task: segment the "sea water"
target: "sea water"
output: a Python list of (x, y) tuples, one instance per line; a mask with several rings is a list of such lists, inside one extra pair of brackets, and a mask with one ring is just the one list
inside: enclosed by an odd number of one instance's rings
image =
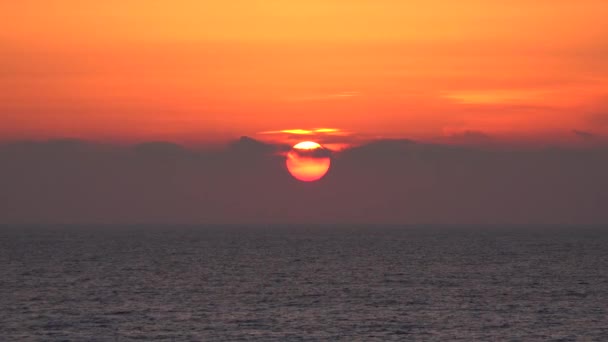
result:
[(0, 227), (0, 341), (233, 341), (248, 340), (277, 341), (470, 340), (561, 340), (608, 341), (608, 227), (496, 226), (305, 226), (98, 226)]

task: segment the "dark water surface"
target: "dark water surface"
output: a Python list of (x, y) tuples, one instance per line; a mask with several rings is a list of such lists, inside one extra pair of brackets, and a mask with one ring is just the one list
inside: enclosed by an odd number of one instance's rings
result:
[(608, 341), (608, 229), (600, 227), (521, 227), (515, 228), (479, 227), (347, 227), (341, 226), (289, 227), (0, 227), (0, 341), (141, 341), (336, 340), (514, 340), (559, 340)]

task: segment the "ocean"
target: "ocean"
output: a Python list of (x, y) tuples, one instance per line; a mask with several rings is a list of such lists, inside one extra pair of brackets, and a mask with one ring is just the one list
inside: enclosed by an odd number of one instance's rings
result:
[(392, 341), (491, 341), (608, 341), (608, 227), (556, 226), (376, 226), (372, 225), (210, 226), (165, 226), (0, 226), (0, 341)]

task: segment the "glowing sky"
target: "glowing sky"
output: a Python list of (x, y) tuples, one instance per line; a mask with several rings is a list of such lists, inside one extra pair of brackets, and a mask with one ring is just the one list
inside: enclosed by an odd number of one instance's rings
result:
[(165, 139), (180, 142), (217, 142), (242, 135), (273, 136), (267, 132), (312, 131), (329, 127), (336, 131), (319, 133), (350, 139), (370, 137), (399, 137), (433, 140), (452, 140), (490, 137), (516, 141), (604, 139), (608, 133), (608, 2), (604, 0), (463, 0), (459, 1), (421, 0), (258, 0), (205, 1), (133, 0), (24, 0), (0, 2), (0, 140), (72, 137), (97, 140), (122, 141)]

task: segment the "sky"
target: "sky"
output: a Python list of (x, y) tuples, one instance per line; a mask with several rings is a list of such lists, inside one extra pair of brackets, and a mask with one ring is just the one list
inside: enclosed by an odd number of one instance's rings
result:
[(270, 142), (296, 142), (300, 132), (336, 147), (352, 146), (377, 139), (400, 138), (447, 144), (480, 144), (499, 143), (525, 146), (539, 144), (594, 145), (608, 142), (608, 2), (601, 0), (470, 0), (452, 1), (426, 0), (307, 0), (221, 1), (117, 0), (95, 1), (69, 0), (0, 1), (0, 141), (72, 138), (101, 142), (169, 141), (189, 145), (223, 144), (243, 135)]

